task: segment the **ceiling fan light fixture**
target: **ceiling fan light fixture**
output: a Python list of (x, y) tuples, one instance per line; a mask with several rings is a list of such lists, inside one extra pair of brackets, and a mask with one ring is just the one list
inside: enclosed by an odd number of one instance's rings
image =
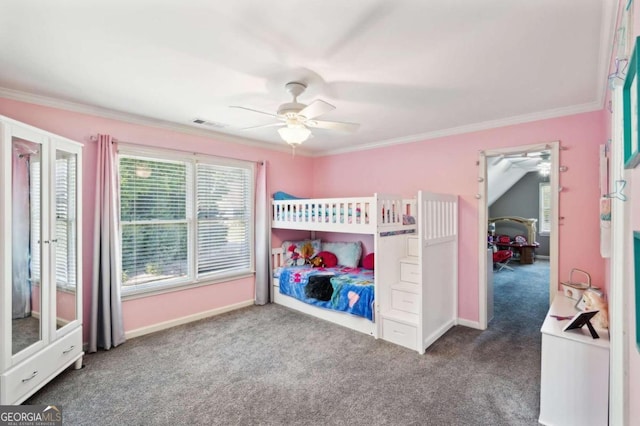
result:
[(302, 125), (288, 125), (277, 130), (283, 140), (290, 145), (294, 146), (299, 145), (305, 141), (310, 137), (311, 133), (309, 129)]

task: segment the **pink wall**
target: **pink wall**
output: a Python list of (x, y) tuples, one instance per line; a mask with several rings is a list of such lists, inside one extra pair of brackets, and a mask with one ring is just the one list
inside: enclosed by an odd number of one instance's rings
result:
[(475, 198), (478, 188), (478, 152), (484, 149), (525, 145), (558, 140), (567, 150), (561, 152), (561, 164), (568, 167), (568, 172), (561, 173), (560, 216), (565, 218), (561, 221), (559, 240), (559, 277), (568, 277), (571, 268), (580, 268), (589, 271), (595, 285), (602, 286), (604, 282), (604, 263), (599, 253), (598, 180), (598, 146), (606, 141), (604, 117), (601, 111), (593, 112), (429, 140), (421, 142), (318, 158), (314, 162), (314, 197), (360, 196), (376, 192), (397, 193), (410, 198), (418, 189), (459, 194), (460, 241), (459, 246), (459, 313), (461, 318), (478, 322), (478, 202)]
[[(84, 143), (83, 192), (83, 303), (84, 341), (88, 340), (89, 311), (91, 303), (91, 279), (93, 272), (94, 187), (96, 164), (96, 146), (89, 138), (99, 133), (109, 134), (119, 140), (166, 148), (186, 149), (191, 151), (255, 161), (267, 160), (269, 187), (303, 195), (309, 195), (309, 182), (313, 180), (309, 172), (312, 168), (312, 159), (300, 156), (293, 159), (290, 153), (273, 151), (179, 132), (108, 119), (0, 98), (0, 114), (74, 140)], [(216, 284), (140, 299), (125, 301), (123, 307), (125, 330), (128, 331), (166, 321), (252, 299), (254, 291), (253, 280), (239, 280), (233, 282)], [(307, 179), (291, 179), (291, 176), (307, 176)]]
[(69, 322), (75, 320), (76, 316), (76, 294), (66, 291), (57, 290), (56, 295), (56, 318)]
[[(84, 286), (84, 322), (88, 323), (92, 269), (94, 196), (96, 149), (89, 137), (98, 133), (107, 133), (121, 140), (168, 148), (172, 147), (250, 160), (267, 159), (269, 166), (270, 191), (283, 190), (299, 195), (330, 196), (334, 197), (388, 192), (411, 196), (419, 189), (460, 194), (460, 260), (460, 316), (475, 322), (478, 318), (477, 200), (473, 197), (478, 192), (476, 160), (480, 149), (530, 144), (559, 139), (568, 150), (561, 154), (561, 161), (570, 171), (561, 175), (561, 185), (566, 188), (560, 199), (561, 216), (565, 216), (560, 235), (560, 277), (567, 276), (571, 267), (585, 268), (592, 274), (595, 283), (602, 283), (604, 276), (603, 262), (598, 253), (597, 178), (598, 145), (605, 139), (603, 114), (599, 112), (578, 115), (379, 149), (311, 159), (299, 156), (294, 159), (288, 154), (145, 126), (138, 125), (14, 101), (0, 98), (0, 113), (15, 119), (84, 143)], [(194, 300), (206, 300), (206, 306), (187, 303), (180, 309), (168, 310), (164, 307), (177, 297), (175, 293), (124, 302), (125, 328), (129, 330), (243, 301), (253, 292), (253, 283), (242, 280), (233, 287), (218, 285), (182, 291)], [(273, 235), (273, 246), (277, 246), (283, 239), (302, 235), (298, 232), (279, 232)], [(291, 176), (309, 175), (309, 170), (323, 179), (291, 179)], [(582, 214), (585, 209), (593, 209), (594, 215)], [(312, 195), (308, 188), (312, 181)]]

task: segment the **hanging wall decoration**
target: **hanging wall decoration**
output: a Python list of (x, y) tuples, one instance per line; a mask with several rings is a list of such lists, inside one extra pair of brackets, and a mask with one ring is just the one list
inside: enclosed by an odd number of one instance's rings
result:
[(639, 143), (639, 137), (638, 132), (640, 129), (639, 123), (638, 106), (640, 84), (638, 84), (638, 72), (640, 68), (638, 64), (640, 57), (638, 50), (638, 42), (639, 37), (636, 41), (631, 58), (623, 90), (623, 110), (624, 132), (624, 168), (634, 168), (640, 160)]

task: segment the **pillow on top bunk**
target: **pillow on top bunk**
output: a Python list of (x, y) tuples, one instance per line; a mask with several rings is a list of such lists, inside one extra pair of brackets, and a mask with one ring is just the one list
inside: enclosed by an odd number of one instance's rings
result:
[(314, 240), (292, 241), (284, 241), (282, 245), (284, 261), (284, 266), (300, 266), (305, 264), (310, 259), (316, 256), (321, 250), (321, 240), (318, 239)]
[(321, 246), (322, 251), (327, 251), (335, 254), (339, 265), (354, 268), (358, 267), (362, 252), (362, 248), (360, 242), (323, 242)]
[(276, 200), (293, 200), (304, 199), (281, 191), (280, 191), (278, 191), (273, 194), (273, 199)]

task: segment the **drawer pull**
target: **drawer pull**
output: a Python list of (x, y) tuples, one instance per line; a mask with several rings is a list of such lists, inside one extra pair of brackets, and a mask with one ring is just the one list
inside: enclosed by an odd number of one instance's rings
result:
[(75, 347), (75, 345), (72, 345), (70, 348), (62, 352), (64, 354), (66, 354), (72, 351)]
[(31, 376), (25, 379), (22, 379), (22, 382), (25, 383), (33, 379), (34, 378), (38, 375), (38, 371), (37, 370), (33, 372)]

